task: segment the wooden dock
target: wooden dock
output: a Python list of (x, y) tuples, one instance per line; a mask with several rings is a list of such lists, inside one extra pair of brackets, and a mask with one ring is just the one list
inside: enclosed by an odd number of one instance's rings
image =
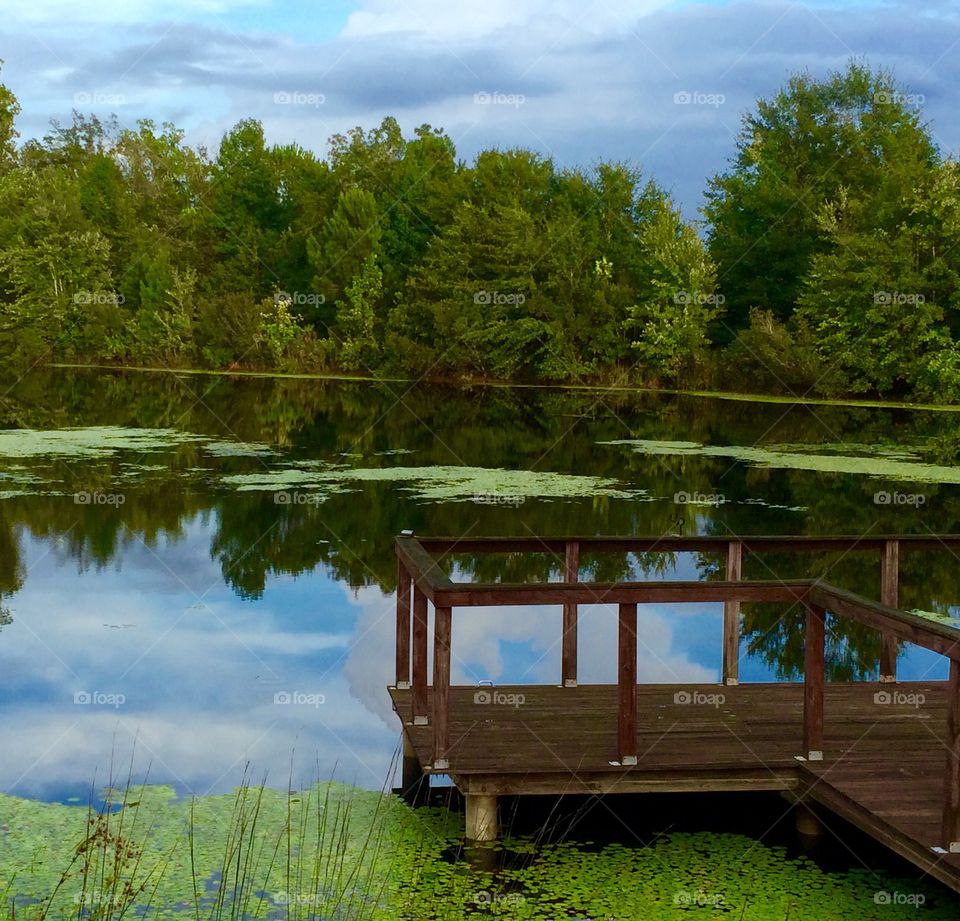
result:
[[(900, 549), (960, 548), (960, 537), (912, 538), (751, 538), (733, 542), (711, 538), (573, 538), (562, 540), (484, 539), (459, 542), (398, 537), (397, 682), (388, 689), (404, 730), (405, 752), (404, 786), (412, 789), (423, 775), (448, 774), (467, 800), (467, 836), (486, 841), (496, 836), (498, 796), (775, 790), (797, 804), (832, 811), (916, 865), (922, 871), (960, 892), (960, 631), (895, 609)], [(452, 608), (499, 604), (556, 604), (562, 606), (562, 672), (555, 686), (450, 687)], [(637, 604), (692, 601), (724, 603), (723, 683), (704, 685), (637, 685)], [(803, 683), (738, 683), (739, 605), (748, 600), (800, 605), (806, 610)], [(834, 549), (839, 547), (881, 553), (881, 604), (819, 581), (739, 581), (743, 555), (765, 549)], [(729, 562), (725, 581), (589, 583), (579, 581), (578, 553), (585, 548), (592, 552), (722, 551)], [(564, 581), (534, 584), (453, 583), (441, 563), (449, 552), (545, 552), (555, 552)], [(884, 636), (879, 682), (826, 683), (824, 655), (828, 613), (877, 628)], [(577, 605), (605, 603), (618, 606), (618, 684), (586, 687), (577, 682)], [(943, 682), (897, 682), (896, 653), (900, 641), (915, 643), (949, 657), (951, 678)], [(432, 676), (428, 676), (427, 651), (431, 632), (434, 651)]]

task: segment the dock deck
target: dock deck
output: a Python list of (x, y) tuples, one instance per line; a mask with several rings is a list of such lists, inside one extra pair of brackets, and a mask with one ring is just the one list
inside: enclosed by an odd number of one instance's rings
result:
[[(902, 538), (873, 539), (857, 549), (881, 550), (883, 602), (872, 601), (817, 580), (739, 582), (741, 556), (768, 541), (779, 549), (789, 540), (809, 549), (810, 538), (751, 538), (728, 548), (726, 581), (696, 583), (659, 581), (600, 584), (577, 581), (578, 545), (608, 542), (606, 549), (622, 550), (638, 544), (645, 553), (654, 539), (568, 539), (558, 547), (564, 583), (516, 584), (452, 582), (440, 569), (436, 554), (446, 552), (450, 542), (398, 538), (397, 681), (388, 689), (405, 736), (405, 785), (418, 774), (448, 774), (466, 799), (468, 836), (487, 841), (496, 834), (496, 802), (498, 796), (678, 792), (779, 791), (791, 802), (835, 813), (955, 891), (960, 892), (960, 631), (896, 609), (897, 561)], [(450, 686), (450, 649), (454, 607), (481, 607), (499, 604), (556, 604), (563, 609), (562, 673), (558, 685)], [(638, 604), (667, 601), (724, 602), (723, 684), (638, 684), (636, 673)], [(738, 683), (739, 604), (744, 601), (774, 602), (806, 609), (803, 682)], [(577, 604), (613, 602), (618, 620), (618, 676), (616, 685), (580, 685), (577, 681)], [(882, 632), (880, 682), (826, 682), (824, 655), (829, 618), (846, 618)], [(948, 657), (951, 677), (943, 682), (897, 682), (897, 645), (906, 640)], [(543, 553), (543, 540), (470, 541), (471, 546), (516, 552), (526, 543)], [(718, 546), (712, 538), (657, 539), (664, 551)], [(428, 631), (434, 642), (432, 681), (428, 681)], [(959, 549), (960, 536), (935, 540)], [(833, 547), (856, 538), (824, 538)], [(432, 625), (427, 615), (428, 600), (435, 606)]]

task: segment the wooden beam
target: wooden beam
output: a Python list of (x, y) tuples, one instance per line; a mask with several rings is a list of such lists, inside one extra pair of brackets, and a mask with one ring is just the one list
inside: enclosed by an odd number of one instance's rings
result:
[(416, 726), (428, 723), (427, 694), (428, 645), (427, 597), (416, 584), (413, 590), (413, 673), (412, 677), (413, 691), (412, 699), (413, 721)]
[(396, 687), (400, 689), (406, 689), (410, 687), (410, 653), (411, 631), (411, 577), (403, 562), (398, 558), (397, 564), (396, 617)]
[(633, 603), (621, 603), (619, 607), (618, 632), (618, 737), (619, 759), (622, 765), (635, 765), (637, 761), (637, 605)]
[(809, 598), (810, 602), (825, 608), (835, 614), (856, 621), (879, 631), (886, 631), (901, 639), (953, 658), (960, 658), (960, 642), (956, 628), (939, 624), (926, 618), (880, 604), (850, 592), (822, 582), (815, 582), (810, 590)]
[(585, 604), (654, 603), (677, 602), (769, 601), (790, 603), (804, 600), (815, 580), (800, 580), (792, 581), (769, 580), (744, 582), (659, 581), (587, 583), (575, 584), (545, 583), (455, 583), (451, 589), (434, 588), (433, 604), (457, 607), (539, 604), (564, 604), (570, 602)]
[(806, 607), (806, 622), (804, 652), (804, 757), (809, 761), (823, 761), (823, 731), (825, 676), (825, 609), (809, 603)]
[(421, 589), (430, 601), (435, 601), (434, 594), (437, 587), (448, 587), (453, 584), (447, 575), (443, 571), (438, 561), (426, 550), (418, 539), (414, 537), (403, 536), (395, 538), (395, 546), (397, 555), (403, 562), (410, 573), (415, 585)]
[[(563, 607), (562, 668), (562, 686), (567, 687), (576, 687), (578, 676), (578, 607), (576, 601), (565, 601)], [(564, 581), (568, 583), (576, 583), (579, 579), (579, 544), (573, 541), (566, 544), (565, 553)]]
[[(881, 603), (892, 608), (897, 608), (899, 599), (899, 542), (895, 540), (887, 540), (881, 552)], [(879, 681), (884, 682), (895, 682), (897, 677), (897, 662), (899, 645), (896, 636), (884, 630), (881, 637), (881, 648), (879, 670)]]
[(947, 750), (944, 792), (944, 805), (942, 835), (943, 846), (949, 853), (960, 853), (960, 662), (951, 658), (948, 688), (946, 737), (944, 743)]
[[(722, 672), (724, 685), (732, 686), (737, 685), (739, 676), (740, 607), (739, 600), (724, 601)], [(727, 558), (725, 576), (727, 582), (739, 582), (742, 574), (742, 543), (738, 540), (729, 542), (727, 549)]]
[(433, 704), (433, 734), (434, 748), (433, 769), (441, 771), (449, 768), (449, 701), (451, 654), (452, 612), (451, 607), (435, 607), (434, 621)]

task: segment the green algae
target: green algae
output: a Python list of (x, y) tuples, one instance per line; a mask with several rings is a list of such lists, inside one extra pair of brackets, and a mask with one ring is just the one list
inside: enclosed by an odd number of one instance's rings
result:
[(918, 459), (919, 452), (913, 449), (889, 446), (847, 445), (810, 446), (803, 451), (796, 445), (745, 446), (731, 445), (706, 445), (695, 442), (636, 439), (623, 439), (597, 442), (609, 446), (627, 446), (638, 454), (656, 456), (694, 456), (734, 460), (765, 469), (789, 469), (823, 473), (838, 473), (935, 484), (960, 484), (960, 467), (926, 463)]
[[(128, 867), (130, 881), (151, 878), (150, 892), (132, 904), (130, 914), (166, 918), (247, 917), (357, 921), (403, 918), (424, 921), (501, 917), (542, 921), (564, 918), (615, 921), (721, 916), (753, 921), (821, 921), (850, 919), (902, 921), (919, 916), (936, 921), (956, 918), (955, 899), (927, 881), (897, 879), (873, 870), (827, 873), (810, 860), (737, 834), (667, 833), (645, 844), (592, 846), (567, 843), (543, 845), (530, 838), (508, 838), (497, 848), (510, 858), (497, 873), (445, 857), (462, 842), (462, 820), (442, 809), (412, 809), (399, 799), (330, 782), (290, 793), (246, 786), (233, 794), (177, 799), (169, 787), (135, 787), (127, 791), (124, 808), (105, 817), (110, 829), (143, 849), (137, 868)], [(76, 878), (62, 879), (62, 871), (78, 853), (77, 843), (86, 839), (88, 812), (83, 808), (0, 796), (0, 825), (5, 857), (0, 868), (1, 917), (31, 918), (31, 908), (47, 907), (50, 916), (78, 915), (78, 905), (94, 914), (105, 904)], [(242, 853), (245, 868), (242, 877), (232, 876), (231, 860)], [(218, 903), (216, 895), (227, 889), (238, 904)], [(101, 917), (117, 917), (117, 911), (103, 911)]]
[(26, 459), (63, 457), (81, 459), (108, 458), (122, 451), (145, 453), (170, 450), (186, 444), (197, 444), (214, 456), (260, 456), (273, 453), (269, 446), (218, 439), (168, 428), (143, 428), (116, 426), (96, 426), (47, 430), (25, 429), (0, 429), (0, 457)]
[(625, 488), (619, 481), (606, 477), (564, 474), (546, 471), (442, 465), (418, 467), (346, 467), (307, 462), (296, 467), (251, 473), (233, 474), (222, 477), (222, 482), (241, 491), (266, 491), (277, 492), (293, 488), (317, 491), (321, 498), (355, 489), (362, 483), (398, 483), (401, 489), (429, 502), (461, 502), (493, 497), (500, 499), (553, 499), (604, 496), (627, 499), (644, 498), (645, 490)]

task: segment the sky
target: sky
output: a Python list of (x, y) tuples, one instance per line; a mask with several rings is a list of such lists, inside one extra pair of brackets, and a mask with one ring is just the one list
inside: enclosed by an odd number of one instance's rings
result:
[(23, 138), (43, 136), (51, 118), (68, 121), (72, 110), (118, 115), (122, 125), (133, 125), (140, 118), (174, 122), (187, 132), (187, 141), (215, 152), (223, 133), (242, 117), (260, 118), (271, 143), (293, 142), (325, 155), (329, 136), (355, 126), (374, 127), (388, 114), (396, 117), (407, 134), (423, 122), (445, 129), (466, 162), (485, 148), (522, 146), (553, 157), (559, 167), (589, 167), (601, 160), (631, 161), (667, 189), (689, 217), (695, 217), (708, 177), (726, 168), (744, 114), (798, 70), (823, 76), (855, 57), (892, 70), (916, 101), (944, 155), (960, 149), (960, 124), (953, 114), (960, 75), (960, 0), (916, 0), (912, 2), (747, 0), (704, 2), (679, 0), (487, 0), (481, 3), (444, 0), (117, 0), (92, 4), (67, 0), (3, 0), (0, 21), (0, 76), (24, 107), (17, 126)]

